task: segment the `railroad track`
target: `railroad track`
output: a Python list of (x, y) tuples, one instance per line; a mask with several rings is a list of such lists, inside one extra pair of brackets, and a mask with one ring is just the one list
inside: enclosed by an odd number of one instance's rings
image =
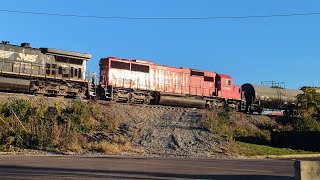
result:
[(117, 102), (107, 101), (99, 100), (96, 102), (103, 105), (116, 104), (127, 106), (140, 107), (145, 107), (155, 109), (173, 110), (182, 111), (187, 111), (185, 110), (191, 111), (195, 111), (200, 110), (196, 108), (180, 107), (171, 106), (157, 105), (151, 105), (141, 104), (137, 104), (125, 103)]
[(0, 96), (22, 96), (31, 97), (36, 96), (31, 94), (16, 93), (2, 92), (0, 92)]
[[(94, 102), (97, 102), (98, 104), (105, 105), (118, 104), (120, 105), (136, 107), (143, 107), (155, 109), (171, 110), (182, 111), (197, 111), (200, 110), (196, 108), (180, 107), (171, 106), (159, 105), (154, 105), (138, 104), (126, 103), (116, 102), (110, 101), (98, 100)], [(4, 92), (0, 92), (0, 96), (13, 97), (42, 97), (40, 96), (35, 95), (31, 94), (15, 93)], [(58, 98), (62, 98), (67, 100), (71, 100), (73, 98), (56, 97), (46, 96), (44, 97), (50, 98), (54, 98), (52, 99)], [(94, 100), (82, 100), (85, 102), (89, 102)]]
[[(173, 106), (157, 105), (152, 105), (140, 104), (124, 103), (111, 101), (97, 100), (96, 103), (103, 105), (119, 104), (120, 105), (136, 107), (143, 107), (155, 109), (171, 110), (182, 111), (197, 111), (200, 110), (196, 108), (180, 107)], [(28, 94), (20, 93), (14, 93), (4, 92), (0, 92), (0, 96), (11, 97), (42, 97), (39, 95)], [(45, 96), (47, 98), (51, 98), (53, 99), (58, 98), (62, 98), (68, 100), (72, 100), (72, 98), (63, 97), (59, 97)], [(91, 100), (83, 99), (84, 102), (89, 102), (94, 100)]]

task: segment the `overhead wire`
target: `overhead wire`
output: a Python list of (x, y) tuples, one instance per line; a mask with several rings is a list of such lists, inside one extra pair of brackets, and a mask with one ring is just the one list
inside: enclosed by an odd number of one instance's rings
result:
[(69, 14), (53, 13), (40, 12), (30, 11), (22, 11), (14, 10), (0, 9), (0, 12), (12, 13), (25, 14), (36, 15), (55, 16), (64, 17), (85, 18), (106, 19), (113, 19), (134, 20), (205, 20), (226, 19), (239, 19), (260, 18), (265, 18), (282, 17), (303, 16), (307, 16), (320, 15), (320, 12), (299, 13), (283, 14), (262, 15), (257, 15), (237, 16), (218, 16), (198, 17), (140, 17), (120, 16), (106, 16), (86, 15)]

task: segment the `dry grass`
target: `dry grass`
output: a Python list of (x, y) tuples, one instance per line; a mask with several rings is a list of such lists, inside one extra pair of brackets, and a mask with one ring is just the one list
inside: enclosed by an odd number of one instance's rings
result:
[(70, 142), (72, 143), (68, 143), (65, 148), (65, 150), (73, 152), (81, 152), (83, 150), (81, 146), (78, 142)]
[(97, 151), (107, 154), (118, 154), (120, 151), (119, 147), (117, 147), (119, 146), (115, 144), (111, 144), (107, 141), (103, 141), (99, 143), (98, 143), (95, 148)]
[(131, 143), (130, 142), (120, 143), (120, 144), (113, 142), (115, 143), (111, 143), (105, 140), (104, 141), (92, 143), (88, 143), (87, 146), (88, 149), (95, 150), (102, 153), (109, 154), (119, 154), (124, 152), (131, 153), (141, 154), (144, 153), (144, 149), (140, 148), (133, 147)]

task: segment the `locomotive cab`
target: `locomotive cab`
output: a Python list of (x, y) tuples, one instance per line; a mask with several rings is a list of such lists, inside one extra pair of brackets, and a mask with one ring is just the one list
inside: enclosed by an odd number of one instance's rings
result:
[(238, 110), (242, 109), (241, 106), (241, 91), (239, 88), (239, 86), (233, 84), (233, 80), (231, 76), (224, 74), (217, 74), (216, 79), (216, 96), (220, 98), (224, 101), (224, 105), (226, 109), (231, 110)]
[(234, 100), (240, 100), (241, 98), (241, 91), (239, 88), (239, 86), (233, 84), (233, 80), (231, 76), (224, 74), (217, 74), (216, 78), (216, 82), (217, 96), (222, 98)]

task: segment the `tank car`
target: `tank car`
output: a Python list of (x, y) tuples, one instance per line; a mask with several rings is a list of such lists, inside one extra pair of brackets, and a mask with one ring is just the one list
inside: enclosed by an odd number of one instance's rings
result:
[(189, 68), (178, 68), (160, 65), (158, 65), (150, 61), (140, 60), (131, 60), (112, 57), (100, 59), (100, 87), (98, 91), (101, 98), (110, 100), (126, 102), (152, 104), (156, 104), (202, 108), (216, 106), (229, 106), (227, 107), (237, 109), (241, 99), (238, 85), (233, 85), (233, 80), (231, 76)]
[(286, 113), (288, 113), (292, 114), (296, 108), (297, 106), (297, 95), (302, 94), (303, 94), (303, 91), (299, 90), (288, 89), (277, 87), (272, 87), (247, 83), (248, 84), (243, 84), (241, 87), (243, 95), (243, 99), (245, 100), (245, 108), (246, 112), (253, 113), (253, 112), (262, 113), (263, 109), (276, 110), (282, 110)]
[(90, 54), (81, 53), (49, 48), (32, 48), (29, 43), (23, 43), (19, 46), (2, 43), (0, 45), (0, 90), (2, 91), (50, 95), (60, 96), (85, 97), (90, 94), (91, 88), (90, 84), (86, 79), (86, 62), (91, 58)]

